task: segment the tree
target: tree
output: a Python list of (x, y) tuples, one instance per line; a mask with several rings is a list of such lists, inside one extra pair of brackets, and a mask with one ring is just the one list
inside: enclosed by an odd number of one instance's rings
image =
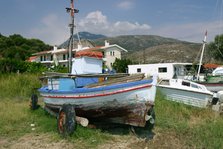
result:
[(219, 35), (218, 34), (215, 38), (214, 42), (211, 42), (208, 46), (209, 53), (212, 55), (210, 56), (212, 56), (218, 60), (223, 60), (223, 34)]
[(127, 59), (120, 59), (116, 58), (115, 62), (114, 62), (112, 67), (117, 71), (115, 72), (122, 73), (126, 73), (126, 71), (128, 67), (128, 65), (133, 64), (133, 62), (131, 60)]
[(44, 50), (48, 50), (52, 48), (51, 46), (47, 45), (42, 41), (38, 39), (27, 39), (18, 34), (11, 35), (8, 37), (6, 37), (0, 34), (0, 57), (20, 60), (25, 60), (33, 53), (39, 52)]

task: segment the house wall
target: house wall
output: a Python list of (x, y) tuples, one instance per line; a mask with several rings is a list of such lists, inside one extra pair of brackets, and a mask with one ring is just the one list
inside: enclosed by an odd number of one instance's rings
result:
[(112, 66), (115, 61), (116, 58), (121, 59), (121, 54), (120, 50), (115, 47), (110, 47), (112, 48), (107, 48), (104, 53), (106, 55), (104, 55), (106, 59), (105, 64), (111, 71), (112, 67)]

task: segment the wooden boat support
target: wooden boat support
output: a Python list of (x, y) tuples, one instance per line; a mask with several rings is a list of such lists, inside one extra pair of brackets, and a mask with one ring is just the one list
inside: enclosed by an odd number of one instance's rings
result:
[[(89, 123), (89, 120), (88, 119), (83, 117), (75, 116), (76, 120), (77, 123), (84, 127), (87, 127)], [(55, 117), (58, 117), (58, 113), (49, 108), (50, 107), (44, 106), (44, 108), (43, 109), (50, 114)]]

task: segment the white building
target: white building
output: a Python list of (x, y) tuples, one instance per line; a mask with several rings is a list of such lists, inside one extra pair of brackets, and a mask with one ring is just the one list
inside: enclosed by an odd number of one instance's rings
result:
[(151, 76), (155, 74), (161, 79), (181, 78), (183, 78), (186, 74), (186, 66), (192, 66), (192, 63), (158, 63), (156, 64), (146, 64), (132, 65), (128, 65), (128, 73), (132, 74), (137, 73), (145, 73), (146, 76)]
[[(57, 63), (62, 66), (67, 67), (68, 61), (68, 50), (66, 49), (57, 49), (57, 47), (54, 47), (54, 49), (49, 51), (44, 51), (32, 54), (35, 56), (30, 57), (29, 61), (30, 60), (32, 62), (39, 62), (49, 67)], [(123, 48), (116, 44), (109, 44), (106, 40), (104, 46), (88, 47), (82, 47), (79, 45), (77, 49), (73, 49), (73, 51), (79, 52), (78, 51), (89, 49), (87, 50), (94, 50), (101, 51), (103, 56), (103, 65), (108, 67), (111, 71), (112, 67), (113, 63), (114, 63), (116, 58), (121, 59), (121, 53), (124, 52), (128, 52), (127, 50)]]

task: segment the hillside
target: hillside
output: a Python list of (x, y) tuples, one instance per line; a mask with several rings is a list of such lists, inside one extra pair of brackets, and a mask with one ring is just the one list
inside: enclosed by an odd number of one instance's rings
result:
[[(103, 35), (92, 34), (87, 32), (80, 32), (79, 35), (81, 39), (83, 46), (87, 46), (91, 47), (97, 45), (104, 45), (104, 41), (107, 40), (111, 44), (117, 44), (124, 48), (130, 52), (123, 53), (122, 57), (130, 59), (136, 63), (147, 63), (170, 62), (194, 62), (198, 62), (199, 57), (199, 53), (201, 46), (201, 44), (182, 41), (176, 39), (168, 38), (163, 37), (154, 35), (129, 35), (113, 37), (107, 37)], [(32, 54), (39, 51), (48, 50), (53, 47), (48, 46), (40, 40), (36, 39), (26, 39), (20, 35), (13, 35), (6, 37), (0, 34), (0, 57), (15, 58), (24, 60)], [(207, 48), (205, 51), (204, 61), (209, 62), (214, 62), (207, 53)], [(68, 39), (58, 47), (61, 48), (68, 48)], [(74, 39), (75, 48), (77, 48), (77, 39), (75, 34)]]
[[(122, 54), (125, 59), (126, 58), (133, 60), (137, 63), (148, 63), (169, 62), (197, 62), (199, 58), (199, 52), (201, 48), (201, 44), (197, 43), (193, 43), (182, 41), (175, 39), (152, 35), (130, 35), (126, 36), (121, 36), (109, 38), (103, 38), (95, 40), (93, 41), (98, 45), (102, 45), (104, 44), (104, 40), (108, 40), (111, 44), (117, 44), (128, 50), (130, 52)], [(210, 61), (210, 59), (207, 53), (208, 52), (206, 52), (204, 57), (206, 61)]]

